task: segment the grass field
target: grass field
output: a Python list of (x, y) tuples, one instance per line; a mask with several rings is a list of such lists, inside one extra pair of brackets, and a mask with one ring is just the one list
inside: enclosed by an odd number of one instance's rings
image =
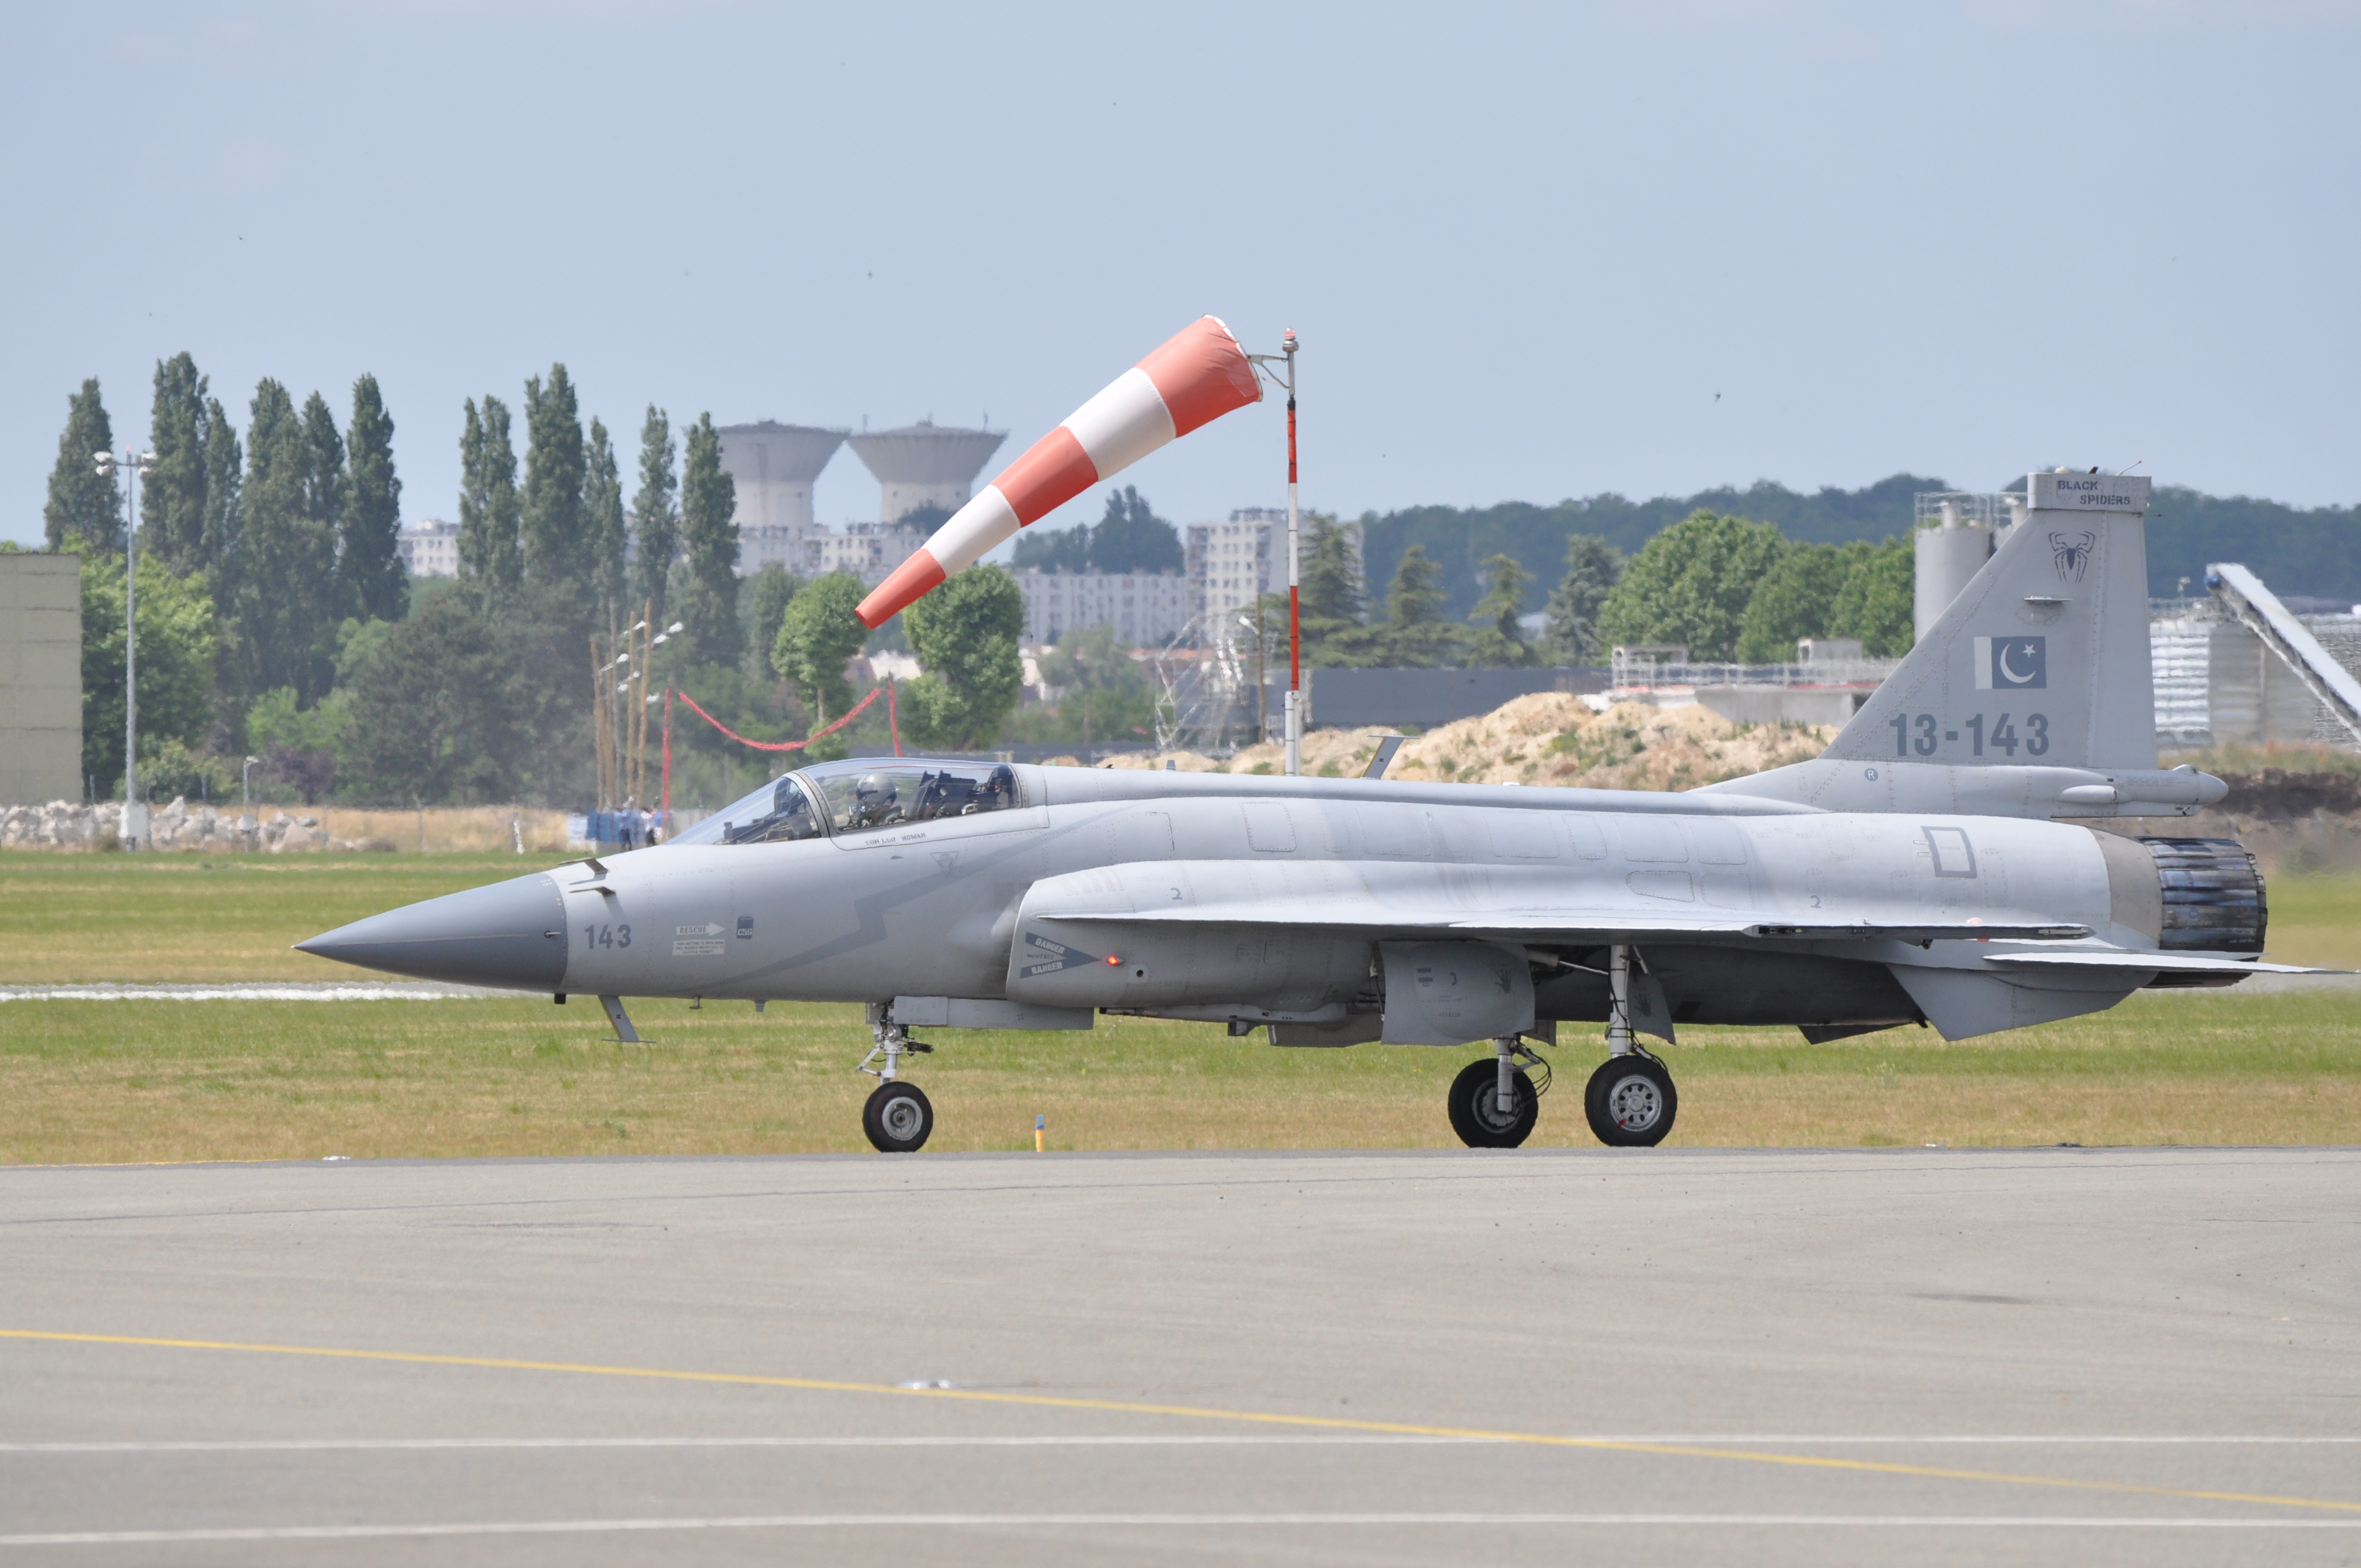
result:
[[(857, 1150), (859, 1106), (872, 1081), (851, 1071), (867, 1041), (852, 1008), (641, 1003), (634, 1013), (651, 1045), (612, 1044), (595, 1008), (541, 1000), (356, 1002), (0, 1002), (0, 1162)], [(2108, 1014), (1956, 1046), (1913, 1028), (1814, 1047), (1785, 1029), (1688, 1029), (1667, 1055), (1683, 1095), (1675, 1144), (1700, 1145), (2361, 1142), (2361, 1012), (2350, 989), (2143, 993)], [(1440, 1110), (1444, 1085), (1475, 1052), (1366, 1046), (1348, 1050), (1279, 1051), (1206, 1026), (1123, 1020), (1085, 1036), (942, 1031), (913, 1075), (937, 1102), (937, 1149), (1027, 1149), (1037, 1113), (1054, 1149), (1455, 1146)], [(287, 950), (291, 940), (390, 905), (484, 882), (541, 863), (511, 856), (199, 860), (179, 857), (0, 855), (0, 982), (346, 979), (355, 973)], [(2361, 881), (2291, 878), (2272, 885), (2274, 956), (2361, 965)], [(1569, 1029), (1536, 1144), (1588, 1146), (1578, 1091), (1599, 1049)]]

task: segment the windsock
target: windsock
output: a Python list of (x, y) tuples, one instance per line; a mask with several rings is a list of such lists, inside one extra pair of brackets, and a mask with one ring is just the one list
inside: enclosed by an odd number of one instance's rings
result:
[(856, 614), (873, 630), (1029, 523), (1165, 444), (1239, 407), (1260, 400), (1261, 389), (1252, 366), (1221, 319), (1207, 314), (1182, 330), (1089, 400), (1001, 472), (983, 491), (969, 501), (859, 605)]

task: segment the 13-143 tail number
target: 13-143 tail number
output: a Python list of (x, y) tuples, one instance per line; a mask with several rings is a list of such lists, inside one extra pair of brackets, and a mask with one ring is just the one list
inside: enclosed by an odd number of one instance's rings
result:
[(1946, 729), (1933, 714), (1898, 715), (1887, 722), (1896, 731), (1896, 757), (1932, 756), (1943, 746), (1959, 742), (1964, 732), (1971, 743), (1973, 756), (1986, 756), (1988, 749), (2015, 758), (2021, 745), (2028, 756), (2043, 756), (2049, 748), (2048, 719), (2044, 713), (2025, 714), (2021, 730), (2005, 711), (1989, 721), (1983, 714), (1970, 715), (1957, 729)]

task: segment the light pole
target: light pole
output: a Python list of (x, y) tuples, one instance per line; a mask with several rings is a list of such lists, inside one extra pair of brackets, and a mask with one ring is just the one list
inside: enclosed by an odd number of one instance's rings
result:
[[(136, 612), (136, 580), (138, 480), (154, 477), (159, 460), (153, 450), (138, 454), (126, 447), (120, 459), (126, 483), (126, 625), (125, 802), (118, 836), (127, 849), (137, 850), (140, 840), (148, 836), (146, 813), (139, 807), (137, 780)], [(94, 467), (100, 477), (113, 477), (119, 465), (112, 451), (101, 450), (93, 454)]]

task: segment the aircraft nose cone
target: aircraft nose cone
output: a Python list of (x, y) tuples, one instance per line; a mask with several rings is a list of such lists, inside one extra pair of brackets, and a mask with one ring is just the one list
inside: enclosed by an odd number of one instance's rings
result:
[(562, 897), (554, 878), (541, 873), (428, 900), (360, 920), (295, 945), (298, 950), (358, 966), (422, 979), (533, 990), (556, 989), (562, 981), (567, 959)]

